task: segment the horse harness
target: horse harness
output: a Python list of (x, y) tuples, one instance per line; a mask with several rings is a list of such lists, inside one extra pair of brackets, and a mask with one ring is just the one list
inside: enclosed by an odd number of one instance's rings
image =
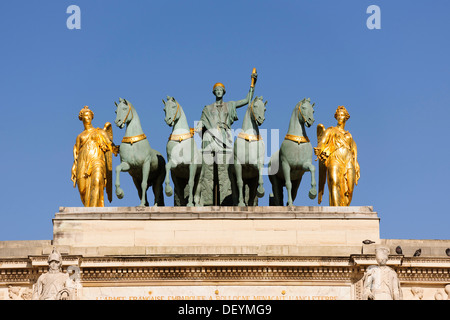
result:
[[(132, 146), (132, 144), (142, 140), (146, 139), (146, 136), (143, 132), (142, 134), (134, 136), (129, 136), (123, 137), (122, 142), (123, 143), (130, 143)], [(125, 123), (131, 111), (132, 114), (132, 110), (130, 105), (126, 116), (123, 122)]]
[(290, 134), (286, 134), (285, 139), (286, 140), (288, 140), (296, 142), (299, 144), (301, 143), (305, 143), (310, 142), (310, 141), (308, 137), (292, 135)]
[[(292, 135), (290, 134), (286, 134), (285, 139), (286, 140), (288, 140), (296, 142), (299, 144), (301, 143), (305, 143), (310, 142), (309, 138), (308, 137)], [(301, 111), (301, 108), (302, 104), (300, 104), (298, 108), (299, 114), (300, 115), (302, 116), (304, 122), (306, 122), (304, 117)]]
[[(245, 133), (241, 131), (238, 135), (238, 138), (240, 138), (250, 142), (254, 141), (258, 141), (262, 140), (262, 136), (260, 135), (254, 135)], [(256, 121), (256, 116), (253, 109), (254, 99), (251, 103), (250, 108), (252, 114), (255, 121)]]
[(250, 142), (254, 141), (258, 141), (262, 140), (262, 136), (261, 135), (257, 135), (247, 134), (241, 131), (238, 135), (238, 138), (240, 138)]
[(189, 133), (179, 134), (171, 134), (169, 137), (169, 141), (176, 141), (181, 142), (188, 139), (193, 137), (195, 133), (195, 132), (194, 128), (190, 128), (190, 132)]
[(146, 135), (144, 134), (139, 134), (141, 135), (133, 136), (123, 137), (122, 142), (123, 143), (130, 143), (132, 146), (132, 144), (142, 140), (146, 139)]

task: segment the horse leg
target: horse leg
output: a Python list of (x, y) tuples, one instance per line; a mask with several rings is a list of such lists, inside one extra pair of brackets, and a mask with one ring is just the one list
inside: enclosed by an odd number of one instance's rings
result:
[(249, 187), (248, 203), (246, 204), (249, 206), (257, 206), (257, 197), (258, 193), (257, 190), (258, 182), (257, 178), (253, 178), (255, 179), (251, 179), (248, 185)]
[(235, 158), (235, 162), (234, 164), (236, 176), (237, 188), (238, 186), (239, 201), (238, 206), (245, 206), (244, 198), (243, 193), (243, 184), (242, 171), (242, 167), (237, 158)]
[(278, 206), (283, 206), (284, 204), (284, 195), (283, 193), (284, 181), (283, 181), (278, 177), (276, 177), (277, 183), (277, 191), (279, 196), (278, 201), (277, 207)]
[(170, 174), (173, 163), (171, 159), (168, 159), (168, 161), (166, 164), (165, 169), (166, 167), (165, 182), (165, 194), (169, 197), (173, 195), (173, 191), (171, 186), (170, 185)]
[(194, 191), (195, 179), (197, 169), (197, 165), (192, 161), (189, 165), (189, 179), (188, 183), (189, 189), (189, 196), (187, 206), (190, 207), (194, 205), (193, 200), (194, 196), (193, 195)]
[(174, 206), (185, 206), (185, 195), (184, 190), (185, 192), (185, 186), (184, 179), (181, 178), (176, 175), (175, 171), (172, 175), (172, 179), (174, 186)]
[(311, 188), (309, 191), (309, 198), (311, 199), (315, 199), (317, 195), (316, 185), (315, 174), (315, 166), (308, 162), (309, 163), (304, 164), (303, 166), (306, 171), (310, 171), (311, 175)]
[(154, 205), (157, 206), (165, 206), (163, 192), (164, 194), (163, 188), (163, 184), (165, 176), (165, 174), (161, 174), (163, 175), (156, 177), (152, 185), (153, 192), (154, 196)]
[[(148, 179), (150, 172), (150, 159), (149, 159), (145, 161), (142, 166), (142, 176), (141, 187), (142, 193), (140, 206), (142, 207), (146, 205), (147, 202), (146, 197), (147, 190), (148, 186)], [(156, 203), (156, 199), (155, 197), (155, 201)]]
[[(165, 206), (164, 201), (164, 187), (163, 189), (164, 180), (166, 176), (166, 172), (165, 161), (163, 157), (157, 154), (157, 166), (152, 168), (150, 164), (150, 171), (156, 171), (156, 176), (152, 180), (148, 180), (148, 187), (152, 186), (154, 197), (154, 206)], [(148, 200), (147, 203), (148, 206)]]
[(116, 167), (115, 172), (116, 170), (116, 179), (115, 183), (116, 191), (116, 196), (120, 199), (122, 199), (124, 196), (124, 192), (120, 187), (120, 172), (123, 171), (127, 172), (130, 168), (130, 165), (126, 162), (122, 162)]
[(287, 205), (289, 206), (293, 206), (292, 193), (291, 195), (292, 189), (292, 183), (290, 177), (290, 173), (291, 169), (289, 163), (286, 161), (281, 161), (281, 169), (282, 169), (285, 181), (285, 184), (287, 192), (288, 198)]
[(271, 183), (272, 187), (272, 192), (269, 197), (269, 205), (272, 206), (278, 206), (282, 205), (283, 202), (282, 197), (283, 199), (282, 187), (280, 187), (280, 182), (277, 176), (275, 175), (269, 175), (269, 179)]
[(264, 196), (265, 192), (263, 185), (263, 164), (264, 163), (260, 162), (258, 164), (258, 186), (256, 192), (256, 194), (258, 198), (262, 198)]
[(303, 173), (302, 173), (297, 180), (292, 181), (292, 192), (291, 190), (292, 197), (292, 201), (294, 202), (296, 198), (298, 189), (301, 182), (302, 176), (303, 178)]
[(131, 176), (134, 184), (135, 185), (137, 192), (138, 190), (138, 196), (140, 200), (142, 197), (141, 181), (139, 177), (135, 176)]
[(202, 164), (200, 164), (196, 169), (200, 171), (199, 176), (197, 183), (196, 190), (195, 194), (194, 199), (195, 206), (202, 206), (201, 200), (201, 196), (202, 182), (204, 178), (205, 172), (204, 168)]

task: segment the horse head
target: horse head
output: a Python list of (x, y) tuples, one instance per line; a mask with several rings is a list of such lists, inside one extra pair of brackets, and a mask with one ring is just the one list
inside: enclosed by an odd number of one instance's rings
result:
[(265, 103), (262, 96), (260, 97), (256, 97), (253, 101), (250, 106), (252, 114), (252, 115), (258, 126), (261, 126), (262, 124), (265, 120), (265, 115), (267, 100)]
[(115, 123), (118, 127), (122, 129), (125, 125), (131, 121), (132, 117), (132, 108), (131, 103), (130, 103), (125, 99), (119, 98), (119, 104), (116, 103), (118, 102), (114, 102), (116, 106), (116, 112), (115, 110), (116, 116)]
[(305, 123), (306, 127), (311, 127), (315, 121), (314, 116), (314, 108), (315, 103), (311, 104), (310, 99), (311, 98), (305, 98), (299, 102), (296, 107), (298, 108), (299, 112), (298, 111), (298, 116), (300, 123)]
[(173, 126), (175, 123), (179, 118), (181, 114), (180, 107), (181, 109), (181, 107), (175, 99), (174, 97), (167, 96), (167, 103), (163, 98), (165, 117), (165, 121), (169, 126)]

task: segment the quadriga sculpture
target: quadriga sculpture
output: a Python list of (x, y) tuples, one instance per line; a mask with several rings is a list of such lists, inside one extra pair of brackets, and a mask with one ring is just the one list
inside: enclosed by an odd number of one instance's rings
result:
[[(167, 196), (172, 196), (173, 191), (170, 185), (169, 173), (171, 175), (175, 190), (175, 195), (174, 204), (184, 206), (194, 206), (194, 191), (196, 204), (198, 205), (200, 188), (197, 188), (201, 170), (202, 160), (200, 152), (194, 140), (194, 131), (190, 129), (186, 116), (182, 108), (175, 98), (171, 97), (167, 97), (167, 102), (163, 100), (165, 116), (165, 122), (172, 127), (172, 132), (167, 143), (166, 152), (167, 150), (167, 159), (165, 181), (165, 192)], [(185, 194), (186, 187), (188, 187), (188, 197), (187, 202)]]
[(120, 172), (125, 171), (129, 172), (137, 189), (141, 201), (139, 206), (149, 206), (146, 193), (149, 187), (152, 186), (154, 197), (154, 206), (164, 206), (163, 186), (162, 186), (165, 176), (165, 161), (161, 153), (151, 148), (148, 140), (142, 129), (138, 114), (132, 104), (125, 99), (119, 98), (119, 105), (115, 101), (116, 109), (116, 115), (115, 124), (122, 129), (126, 125), (126, 131), (120, 146), (119, 150), (121, 162), (116, 168), (116, 179), (115, 184), (117, 198), (122, 199), (124, 195), (123, 191), (120, 187)]
[[(234, 165), (237, 183), (239, 200), (238, 206), (253, 206), (257, 205), (256, 195), (259, 199), (264, 196), (263, 177), (263, 171), (265, 151), (265, 146), (259, 131), (259, 127), (264, 121), (267, 101), (263, 102), (263, 97), (256, 97), (249, 105), (243, 120), (242, 129), (237, 138), (234, 144)], [(244, 198), (244, 190), (246, 184), (249, 192), (246, 205)]]
[(314, 199), (317, 195), (315, 175), (315, 168), (312, 162), (313, 148), (306, 134), (305, 124), (309, 128), (314, 122), (314, 104), (310, 104), (310, 99), (305, 98), (296, 105), (292, 113), (289, 124), (288, 131), (283, 142), (279, 150), (272, 155), (269, 164), (269, 176), (272, 186), (272, 193), (270, 196), (270, 205), (283, 206), (283, 187), (286, 186), (288, 198), (287, 205), (292, 206), (297, 194), (297, 191), (304, 173), (308, 171), (311, 173), (311, 187), (309, 193), (309, 198)]

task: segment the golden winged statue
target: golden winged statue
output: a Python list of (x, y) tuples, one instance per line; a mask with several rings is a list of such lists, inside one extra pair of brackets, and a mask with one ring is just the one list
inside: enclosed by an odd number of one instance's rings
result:
[(321, 204), (325, 184), (327, 181), (329, 192), (329, 206), (349, 206), (352, 200), (354, 188), (357, 184), (360, 177), (360, 168), (357, 159), (357, 149), (356, 144), (351, 134), (345, 130), (345, 123), (351, 117), (344, 106), (339, 106), (334, 116), (337, 121), (337, 126), (326, 128), (320, 123), (317, 127), (317, 134), (318, 146), (314, 149), (319, 161), (319, 184), (318, 203)]
[(107, 122), (102, 129), (92, 127), (92, 121), (95, 114), (86, 105), (79, 113), (79, 118), (83, 123), (84, 127), (84, 131), (77, 136), (73, 151), (74, 160), (71, 179), (74, 186), (78, 185), (78, 188), (82, 202), (85, 207), (104, 207), (104, 189), (106, 189), (109, 201), (112, 202), (112, 156), (113, 152), (117, 156), (118, 149), (113, 143), (113, 135), (111, 123)]

